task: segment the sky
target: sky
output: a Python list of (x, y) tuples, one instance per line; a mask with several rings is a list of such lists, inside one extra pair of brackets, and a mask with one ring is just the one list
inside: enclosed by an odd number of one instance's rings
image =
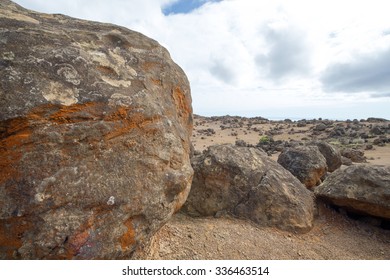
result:
[(385, 0), (350, 1), (346, 0), (293, 0), (108, 0), (14, 0), (25, 8), (48, 13), (58, 13), (85, 19), (117, 24), (142, 33), (156, 40), (168, 49), (174, 61), (184, 69), (190, 81), (194, 113), (207, 116), (223, 115), (260, 116), (272, 119), (299, 119), (306, 118), (349, 119), (375, 117), (390, 119), (390, 21), (389, 16), (390, 4)]

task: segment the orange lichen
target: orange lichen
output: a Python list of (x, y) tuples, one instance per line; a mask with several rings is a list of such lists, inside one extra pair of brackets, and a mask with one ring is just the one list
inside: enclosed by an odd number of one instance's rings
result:
[(176, 107), (178, 111), (178, 116), (183, 118), (187, 120), (192, 113), (192, 109), (191, 108), (190, 103), (180, 87), (175, 87), (172, 91), (172, 96), (175, 102)]
[(141, 68), (146, 72), (151, 72), (151, 70), (156, 69), (161, 69), (162, 67), (162, 65), (161, 64), (156, 62), (147, 61), (143, 63), (142, 62)]
[(77, 104), (69, 106), (63, 106), (50, 104), (46, 104), (35, 108), (28, 113), (26, 117), (21, 117), (1, 122), (0, 125), (0, 150), (1, 154), (0, 165), (0, 185), (10, 179), (16, 179), (18, 176), (18, 169), (17, 165), (24, 153), (32, 148), (33, 141), (31, 138), (34, 128), (50, 123), (60, 124), (67, 123), (74, 123), (88, 120), (89, 119), (102, 119), (102, 113), (104, 104), (100, 103), (88, 103), (84, 104)]
[(84, 231), (75, 235), (70, 238), (69, 243), (71, 248), (76, 252), (87, 242), (90, 235), (89, 232), (89, 230), (84, 230)]
[(27, 118), (17, 118), (12, 120), (4, 122), (1, 124), (0, 147), (0, 151), (2, 155), (0, 161), (0, 185), (9, 179), (17, 177), (18, 172), (16, 166), (22, 156), (23, 152), (21, 146), (25, 145), (30, 142), (31, 130), (29, 126), (29, 122)]
[(80, 251), (80, 250), (88, 241), (90, 237), (90, 232), (95, 220), (95, 216), (93, 214), (85, 223), (80, 226), (76, 232), (76, 233), (69, 237), (69, 238), (66, 243), (65, 248), (66, 248), (66, 252), (63, 256), (64, 259), (71, 259), (77, 255)]
[(133, 218), (130, 218), (124, 222), (124, 224), (127, 228), (127, 230), (121, 237), (119, 241), (120, 241), (121, 246), (122, 250), (126, 250), (136, 242), (135, 237), (136, 234), (133, 225)]
[(105, 104), (101, 103), (93, 102), (82, 104), (76, 104), (68, 106), (63, 106), (57, 111), (49, 116), (48, 121), (54, 122), (58, 124), (69, 123), (74, 123), (91, 120), (99, 120), (103, 118), (103, 113)]
[(148, 125), (158, 121), (159, 117), (146, 118), (142, 113), (133, 113), (134, 108), (126, 107), (122, 106), (115, 109), (110, 107), (106, 103), (92, 102), (82, 104), (75, 104), (68, 106), (46, 104), (35, 108), (24, 117), (17, 118), (0, 123), (0, 151), (2, 156), (0, 160), (0, 184), (5, 182), (10, 179), (14, 179), (18, 177), (18, 169), (17, 165), (24, 152), (34, 148), (33, 141), (31, 136), (35, 128), (42, 126), (68, 124), (89, 121), (97, 121), (104, 120), (113, 124), (113, 129), (104, 136), (105, 140), (109, 140), (127, 133), (136, 128), (143, 129)]
[(158, 86), (162, 86), (162, 82), (161, 79), (154, 79), (152, 78), (151, 80), (154, 85)]
[(103, 120), (108, 121), (115, 122), (115, 128), (107, 134), (105, 136), (105, 140), (109, 140), (126, 134), (135, 128), (140, 129), (144, 129), (146, 126), (158, 121), (161, 118), (156, 116), (151, 118), (147, 118), (141, 113), (130, 113), (130, 108), (124, 107), (120, 107), (114, 112)]

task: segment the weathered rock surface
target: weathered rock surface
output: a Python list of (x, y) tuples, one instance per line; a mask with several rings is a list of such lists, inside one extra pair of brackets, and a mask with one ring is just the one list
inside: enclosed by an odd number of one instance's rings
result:
[(278, 163), (280, 164), (289, 171), (296, 177), (308, 188), (312, 188), (317, 185), (321, 183), (321, 178), (326, 174), (327, 170), (327, 165), (325, 157), (321, 153), (317, 146), (295, 146), (297, 147), (287, 148), (281, 153), (278, 158)]
[(266, 153), (256, 148), (240, 147), (229, 144), (212, 146), (204, 153), (192, 159), (194, 171), (194, 179), (188, 199), (184, 207), (184, 211), (192, 215), (211, 216), (227, 212), (239, 217), (250, 219), (260, 225), (269, 226), (275, 226), (281, 229), (299, 231), (307, 231), (312, 227), (314, 202), (312, 193), (308, 190), (290, 173), (268, 157)]
[(327, 166), (327, 171), (332, 172), (336, 170), (342, 165), (341, 154), (339, 150), (330, 144), (326, 142), (322, 141), (316, 141), (312, 143), (313, 145), (317, 146), (321, 154), (325, 157)]
[(349, 167), (344, 170), (338, 170), (329, 175), (325, 181), (319, 186), (315, 188), (315, 195), (335, 205), (360, 213), (390, 219), (390, 167), (371, 165), (355, 165)]
[(192, 113), (189, 83), (184, 73), (170, 58), (168, 52), (155, 41), (135, 32), (113, 25), (83, 21), (60, 15), (41, 14), (26, 10), (7, 0), (1, 0), (0, 5), (0, 253), (0, 259), (20, 258), (25, 259), (101, 259), (134, 258), (152, 236), (184, 203), (190, 188), (193, 172), (189, 160)]

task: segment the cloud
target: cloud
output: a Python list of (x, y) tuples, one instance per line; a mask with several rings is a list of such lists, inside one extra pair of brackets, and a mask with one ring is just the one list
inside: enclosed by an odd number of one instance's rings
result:
[[(359, 114), (366, 110), (369, 114), (390, 118), (389, 109), (390, 76), (386, 66), (390, 64), (390, 50), (384, 49), (390, 46), (390, 29), (387, 6), (379, 0), (363, 1), (349, 1), (331, 0), (327, 1), (289, 0), (264, 1), (240, 0), (94, 0), (92, 5), (88, 0), (13, 0), (25, 7), (47, 13), (60, 13), (81, 18), (117, 24), (142, 33), (156, 40), (168, 49), (174, 61), (182, 67), (191, 82), (194, 112), (201, 114), (208, 110), (208, 114), (240, 114), (247, 110), (260, 114), (268, 110), (288, 117), (292, 107), (323, 108), (322, 113), (340, 105), (347, 116), (350, 111), (347, 105), (352, 102), (361, 103), (362, 110), (355, 110)], [(331, 95), (326, 92), (338, 92)]]
[(390, 48), (388, 49), (364, 55), (357, 55), (353, 61), (346, 63), (336, 63), (329, 65), (322, 74), (320, 79), (323, 85), (324, 90), (328, 92), (345, 92), (349, 93), (360, 92), (379, 92), (390, 91)]
[(390, 29), (385, 29), (387, 30), (383, 30), (382, 33), (383, 36), (386, 36), (390, 35)]
[(210, 68), (210, 73), (215, 77), (221, 81), (227, 84), (233, 85), (236, 84), (238, 76), (240, 76), (235, 72), (233, 68), (234, 67), (233, 65), (229, 65), (227, 61), (225, 60), (220, 59), (218, 60), (214, 60), (213, 63)]
[(374, 93), (370, 95), (370, 97), (375, 98), (390, 98), (390, 92), (388, 93)]
[(264, 37), (265, 41), (269, 48), (268, 54), (259, 54), (256, 58), (257, 65), (261, 68), (265, 67), (267, 72), (268, 77), (276, 81), (278, 81), (288, 76), (295, 76), (304, 75), (308, 73), (310, 69), (310, 50), (309, 50), (305, 40), (305, 32), (291, 26), (280, 28), (274, 28), (267, 26), (259, 35)]

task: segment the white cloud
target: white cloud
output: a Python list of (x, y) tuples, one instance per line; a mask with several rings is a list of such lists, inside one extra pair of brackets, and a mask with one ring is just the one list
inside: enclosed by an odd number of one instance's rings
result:
[[(88, 0), (16, 0), (19, 4), (41, 11), (66, 14), (77, 17), (115, 23), (141, 32), (157, 40), (169, 50), (173, 58), (186, 72), (191, 83), (195, 113), (203, 114), (253, 114), (275, 116), (283, 114), (287, 117), (291, 114), (308, 112), (325, 114), (328, 107), (329, 116), (340, 111), (330, 109), (343, 106), (347, 109), (360, 107), (354, 111), (390, 118), (390, 112), (375, 103), (380, 95), (382, 104), (390, 105), (388, 94), (379, 91), (373, 84), (365, 83), (360, 94), (352, 93), (344, 76), (336, 77), (336, 71), (347, 72), (353, 77), (356, 73), (350, 68), (342, 70), (341, 63), (358, 66), (363, 64), (356, 64), (357, 54), (361, 57), (372, 57), (390, 48), (388, 9), (387, 2), (378, 0), (362, 1), (345, 1), (334, 0), (320, 1), (298, 0), (293, 1), (283, 0), (272, 1), (228, 0), (206, 4), (188, 14), (176, 14), (165, 16), (160, 9), (178, 0), (96, 0), (92, 2)], [(323, 88), (323, 81), (327, 88), (336, 86), (335, 81), (341, 85), (337, 93), (327, 93)], [(386, 63), (373, 63), (374, 67), (387, 68)], [(378, 68), (374, 73), (382, 73)]]

